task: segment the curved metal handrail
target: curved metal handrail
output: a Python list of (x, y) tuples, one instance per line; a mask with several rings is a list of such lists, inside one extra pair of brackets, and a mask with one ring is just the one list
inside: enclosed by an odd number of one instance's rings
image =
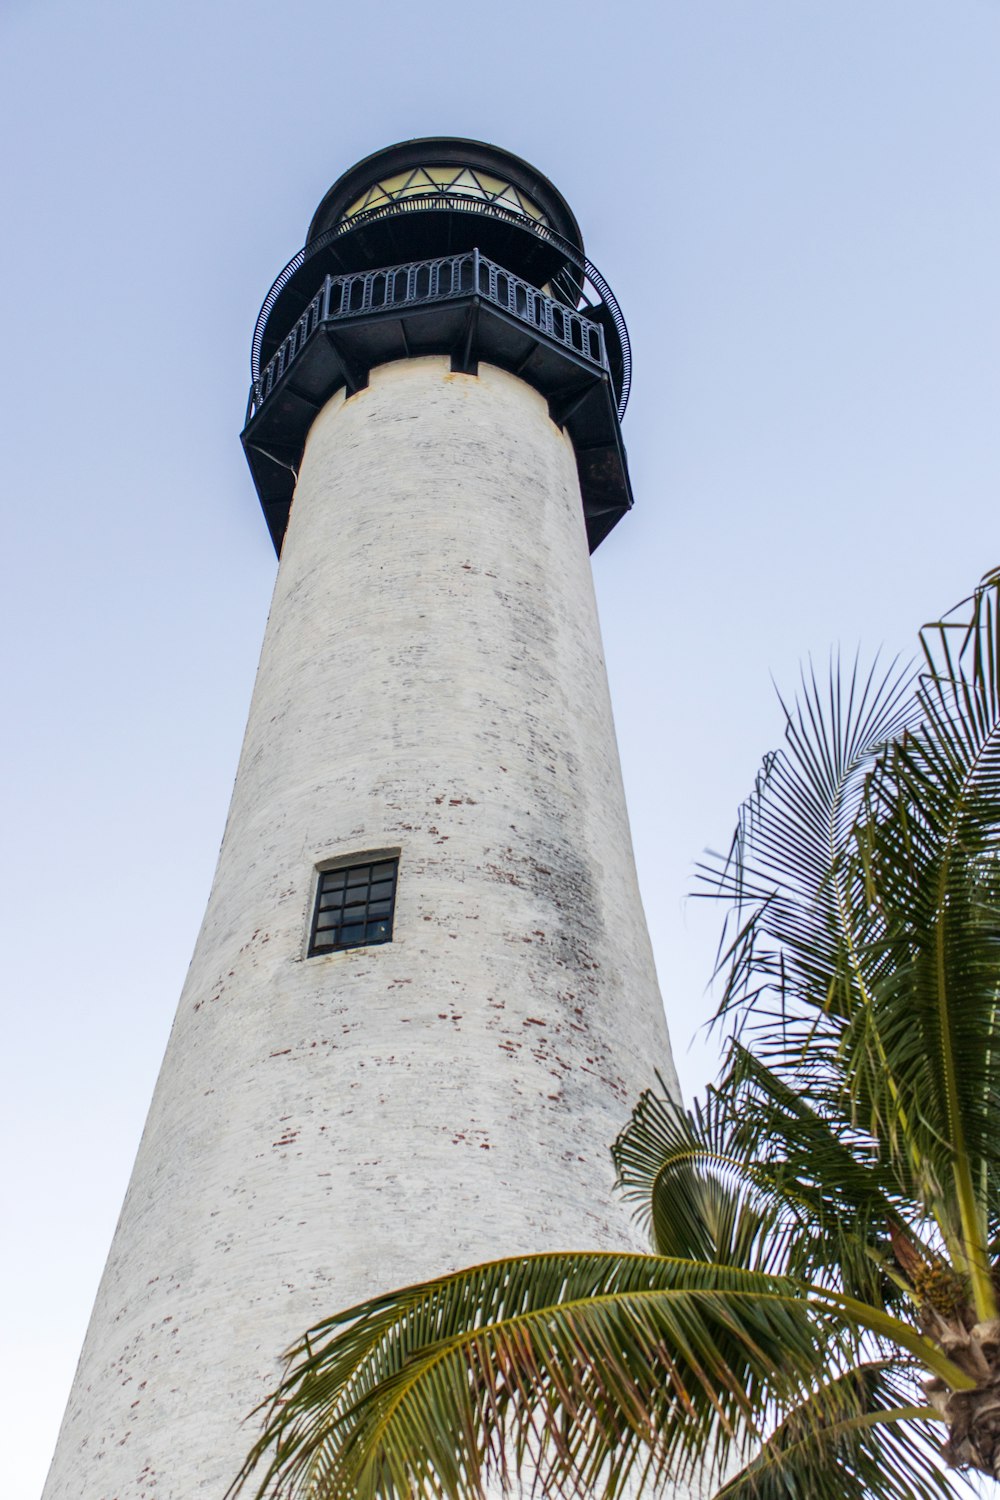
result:
[(596, 266), (571, 243), (556, 231), (496, 202), (486, 202), (463, 195), (435, 192), (395, 200), (375, 207), (333, 226), (301, 249), (288, 263), (276, 279), (262, 305), (254, 330), (251, 354), (251, 374), (254, 390), (259, 391), (261, 350), (267, 320), (284, 288), (306, 261), (338, 239), (379, 219), (429, 208), (471, 212), (502, 219), (554, 245), (589, 281), (607, 307), (620, 342), (623, 368), (622, 383), (617, 405), (619, 421), (623, 418), (630, 394), (632, 362), (629, 338), (624, 316), (610, 287)]

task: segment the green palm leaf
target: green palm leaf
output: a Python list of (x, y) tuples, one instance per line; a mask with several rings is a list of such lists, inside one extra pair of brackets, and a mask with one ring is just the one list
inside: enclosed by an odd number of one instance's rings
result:
[(945, 1379), (967, 1387), (968, 1379), (910, 1328), (834, 1294), (761, 1272), (664, 1257), (583, 1253), (532, 1257), (487, 1264), (371, 1301), (317, 1327), (290, 1353), (290, 1371), (271, 1402), (266, 1432), (249, 1457), (234, 1493), (259, 1464), (257, 1496), (273, 1493), (351, 1500), (403, 1500), (417, 1494), (464, 1500), (527, 1466), (543, 1492), (613, 1498), (641, 1476), (652, 1482), (722, 1472), (731, 1450), (744, 1451), (786, 1411), (796, 1409), (825, 1372), (846, 1372), (858, 1364), (859, 1339), (895, 1337)]
[(935, 1420), (935, 1413), (915, 1399), (911, 1381), (890, 1364), (876, 1361), (820, 1386), (783, 1420), (749, 1464), (723, 1484), (715, 1500), (900, 1500), (937, 1500), (957, 1493), (935, 1461), (933, 1443), (920, 1433), (920, 1425)]
[(919, 719), (879, 756), (867, 789), (867, 807), (856, 831), (872, 923), (872, 1021), (892, 1064), (892, 1091), (873, 1077), (869, 1086), (871, 1117), (919, 1179), (925, 1203), (952, 1244), (961, 1239), (981, 1318), (998, 1315), (989, 1267), (989, 1224), (996, 1216), (1000, 1144), (996, 1125), (1000, 1088), (1000, 1029), (997, 1022), (1000, 961), (1000, 658), (998, 651), (998, 588), (995, 580), (979, 590), (959, 617), (950, 616), (921, 633), (927, 667), (917, 691)]
[(884, 1246), (891, 1225), (926, 1256), (931, 1250), (906, 1226), (906, 1204), (894, 1195), (871, 1143), (821, 1115), (742, 1047), (734, 1043), (722, 1088), (708, 1090), (704, 1103), (687, 1111), (665, 1093), (644, 1092), (612, 1152), (625, 1196), (637, 1205), (637, 1217), (650, 1230), (657, 1253), (747, 1267), (833, 1285), (883, 1308), (900, 1309), (900, 1294), (886, 1274)]
[(856, 661), (844, 687), (836, 670), (824, 689), (814, 673), (804, 678), (801, 700), (786, 708), (785, 745), (767, 759), (741, 815), (728, 856), (701, 866), (702, 891), (731, 905), (718, 965), (727, 977), (719, 1017), (728, 1019), (759, 1057), (800, 1094), (838, 1106), (844, 1083), (840, 1060), (844, 1031), (868, 1000), (863, 960), (870, 920), (852, 838), (868, 775), (881, 748), (902, 730), (914, 713), (911, 675), (894, 664), (881, 673), (874, 667), (864, 675)]
[(996, 1183), (1000, 1180), (998, 986), (1000, 959), (1000, 583), (991, 577), (959, 611), (921, 632), (925, 668), (912, 693), (905, 675), (852, 672), (844, 692), (806, 678), (801, 700), (786, 710), (786, 744), (766, 765), (741, 818), (729, 857), (702, 871), (712, 893), (733, 903), (736, 932), (722, 955), (727, 978), (720, 1014), (733, 1021), (764, 1069), (813, 1108), (843, 1144), (877, 1171), (885, 1192), (916, 1207), (916, 1221), (927, 1219), (958, 1271), (971, 1277), (979, 1317), (997, 1316), (988, 1246), (1000, 1220)]

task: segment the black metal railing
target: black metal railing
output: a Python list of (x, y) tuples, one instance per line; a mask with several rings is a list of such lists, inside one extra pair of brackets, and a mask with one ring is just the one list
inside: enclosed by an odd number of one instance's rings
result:
[(248, 420), (258, 411), (298, 357), (305, 344), (323, 323), (475, 294), (598, 367), (609, 369), (602, 327), (474, 250), (457, 255), (339, 276), (328, 276), (264, 369), (251, 390)]
[(628, 401), (631, 383), (631, 352), (626, 324), (613, 292), (597, 268), (583, 254), (580, 247), (567, 240), (553, 229), (495, 201), (488, 203), (444, 192), (436, 192), (426, 195), (417, 195), (374, 206), (348, 220), (341, 220), (297, 252), (274, 282), (259, 313), (253, 337), (251, 362), (252, 382), (256, 385), (259, 378), (261, 352), (268, 318), (287, 284), (310, 257), (323, 251), (338, 239), (362, 229), (387, 217), (432, 209), (483, 213), (486, 217), (502, 219), (560, 249), (571, 266), (575, 266), (603, 302), (612, 320), (620, 346), (621, 374), (618, 395), (618, 417), (622, 420)]

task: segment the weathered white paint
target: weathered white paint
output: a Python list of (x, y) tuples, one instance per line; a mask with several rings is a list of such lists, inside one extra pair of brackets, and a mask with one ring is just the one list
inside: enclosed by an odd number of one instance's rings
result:
[[(635, 876), (572, 449), (533, 388), (490, 366), (475, 377), (449, 373), (447, 360), (428, 357), (378, 368), (364, 392), (331, 400), (314, 424), (303, 460), (216, 877), (64, 1421), (44, 1500), (185, 1500), (221, 1496), (249, 1443), (241, 1419), (274, 1381), (281, 1350), (312, 1321), (369, 1293), (488, 1257), (545, 1249), (634, 1244), (627, 1211), (613, 1199), (608, 1146), (655, 1066), (670, 1074), (669, 1046)], [(401, 850), (395, 939), (387, 946), (306, 959), (305, 946), (317, 863), (349, 853)]]

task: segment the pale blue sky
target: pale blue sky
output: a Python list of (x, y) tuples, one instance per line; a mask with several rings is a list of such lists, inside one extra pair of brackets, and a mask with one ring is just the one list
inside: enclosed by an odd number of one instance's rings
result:
[(5, 1009), (2, 1100), (9, 1231), (2, 1236), (4, 1495), (36, 1500), (208, 888), (231, 786), (275, 564), (237, 439), (246, 397), (250, 335), (259, 304), (333, 178), (362, 155), (405, 136), (454, 133), (492, 140), (533, 160), (565, 193), (630, 322), (636, 375), (625, 429), (637, 506), (594, 559), (608, 661), (643, 887), (682, 1078), (692, 1090), (712, 1071), (711, 1047), (686, 1048), (703, 1016), (718, 918), (685, 898), (699, 851), (725, 842), (761, 755), (781, 734), (770, 678), (791, 686), (801, 657), (837, 645), (910, 651), (918, 624), (958, 600), (999, 557), (996, 533), (1000, 211), (1000, 4), (995, 0), (672, 0), (650, 7), (514, 0), (493, 7), (204, 0), (160, 4), (0, 0), (0, 129), (5, 230), (0, 242), (5, 352), (0, 371), (6, 535), (3, 608)]

